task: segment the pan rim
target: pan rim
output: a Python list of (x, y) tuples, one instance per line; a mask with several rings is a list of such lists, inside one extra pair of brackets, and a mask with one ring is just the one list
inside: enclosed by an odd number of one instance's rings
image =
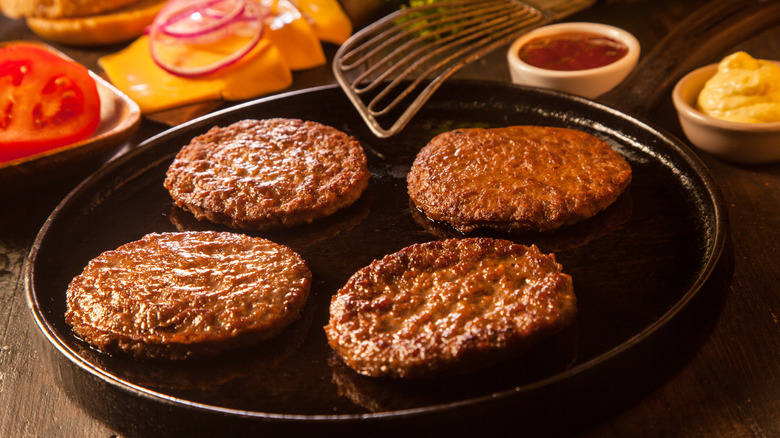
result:
[(218, 111), (164, 131), (140, 143), (138, 147), (119, 158), (108, 163), (77, 186), (60, 202), (45, 222), (35, 239), (24, 266), (25, 286), (27, 304), (36, 325), (47, 341), (66, 359), (88, 374), (134, 396), (141, 397), (154, 402), (174, 405), (229, 417), (301, 423), (345, 422), (402, 418), (448, 411), (462, 406), (480, 404), (529, 392), (564, 381), (609, 361), (645, 341), (680, 313), (700, 291), (713, 272), (722, 257), (727, 240), (728, 226), (727, 214), (721, 192), (703, 161), (685, 144), (664, 130), (609, 106), (583, 98), (556, 91), (535, 89), (519, 85), (475, 80), (452, 80), (442, 87), (485, 86), (491, 88), (507, 87), (544, 95), (547, 94), (585, 102), (597, 110), (617, 115), (655, 135), (668, 140), (688, 166), (695, 171), (712, 202), (713, 216), (713, 234), (707, 253), (706, 262), (688, 291), (662, 316), (626, 341), (595, 357), (564, 371), (527, 384), (487, 395), (436, 405), (374, 413), (325, 415), (285, 414), (226, 408), (170, 396), (120, 379), (100, 369), (70, 349), (46, 320), (34, 289), (35, 266), (39, 251), (52, 225), (65, 208), (84, 191), (137, 154), (141, 154), (161, 139), (178, 131), (202, 124), (214, 118), (278, 100), (313, 93), (330, 93), (338, 91), (338, 85), (328, 85), (310, 88), (258, 99)]

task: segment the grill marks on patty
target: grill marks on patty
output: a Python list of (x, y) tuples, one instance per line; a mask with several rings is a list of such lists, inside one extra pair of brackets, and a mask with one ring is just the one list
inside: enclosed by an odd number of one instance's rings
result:
[(101, 254), (89, 262), (81, 274), (75, 277), (68, 286), (66, 321), (82, 339), (100, 350), (108, 352), (122, 351), (134, 357), (178, 359), (215, 353), (225, 349), (253, 343), (272, 337), (298, 318), (309, 296), (311, 274), (305, 262), (291, 249), (267, 240), (233, 233), (205, 231), (199, 232), (149, 234), (140, 239)]
[(462, 373), (486, 366), (506, 356), (525, 350), (541, 339), (569, 325), (577, 312), (571, 277), (564, 273), (553, 255), (544, 255), (534, 246), (528, 247), (500, 239), (468, 238), (415, 244), (377, 260), (355, 273), (331, 300), (329, 324), (325, 328), (330, 346), (349, 367), (362, 374), (375, 377), (411, 378)]
[[(377, 260), (356, 272), (331, 300), (329, 321), (325, 328), (329, 345), (348, 366), (364, 376), (410, 378), (457, 374), (472, 371), (524, 350), (572, 323), (578, 310), (571, 280), (552, 255), (502, 239), (467, 238), (418, 243)], [(272, 337), (299, 316), (308, 296), (312, 276), (304, 261), (289, 248), (260, 238), (210, 231), (153, 234), (97, 256), (68, 287), (66, 320), (78, 336), (103, 351), (123, 351), (135, 357), (181, 358), (214, 352)], [(614, 202), (631, 181), (631, 167), (608, 144), (584, 132), (558, 128), (516, 126), (507, 128), (454, 130), (436, 136), (418, 154), (407, 177), (409, 198), (431, 219), (445, 222), (466, 233), (482, 226), (507, 231), (550, 230), (591, 217)], [(227, 127), (215, 127), (194, 139), (177, 154), (164, 183), (177, 205), (203, 219), (241, 229), (263, 230), (311, 222), (356, 202), (368, 184), (369, 174), (363, 149), (355, 139), (331, 127), (295, 119), (242, 120)]]
[(192, 213), (199, 219), (247, 230), (264, 230), (308, 223), (331, 214), (354, 203), (368, 185), (369, 175), (365, 154), (359, 143), (352, 137), (334, 128), (314, 122), (279, 118), (262, 120), (244, 120), (225, 127), (215, 127), (204, 134), (195, 138), (179, 152), (169, 168), (164, 185), (178, 206)]
[(632, 174), (629, 163), (605, 142), (589, 134), (571, 129), (533, 126), (514, 126), (494, 129), (473, 128), (445, 132), (432, 139), (418, 154), (407, 177), (409, 195), (415, 205), (431, 219), (448, 223), (464, 233), (482, 227), (492, 228), (504, 231), (546, 231), (575, 223), (593, 216), (613, 203), (630, 183)]

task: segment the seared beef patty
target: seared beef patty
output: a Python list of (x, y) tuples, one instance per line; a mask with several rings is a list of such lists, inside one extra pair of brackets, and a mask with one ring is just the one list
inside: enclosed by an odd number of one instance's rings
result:
[(629, 163), (605, 142), (589, 134), (571, 129), (533, 126), (514, 126), (505, 128), (483, 129), (479, 128), (455, 130), (437, 135), (418, 153), (407, 179), (409, 194), (416, 207), (431, 219), (448, 223), (463, 232), (485, 227), (506, 231), (545, 231), (568, 225), (593, 216), (614, 202), (630, 183), (632, 174)]
[(103, 253), (88, 263), (82, 274), (75, 277), (68, 286), (66, 321), (77, 335), (90, 344), (106, 352), (122, 351), (136, 357), (181, 359), (191, 356), (210, 354), (229, 348), (260, 341), (275, 335), (299, 316), (309, 295), (311, 274), (305, 262), (289, 248), (264, 239), (239, 234), (204, 231), (200, 232), (149, 234), (138, 240)]
[(358, 199), (368, 184), (369, 176), (365, 154), (360, 144), (352, 137), (334, 128), (314, 122), (294, 119), (269, 119), (265, 120), (244, 120), (225, 127), (214, 127), (205, 134), (195, 138), (179, 152), (169, 169), (164, 183), (178, 206), (192, 213), (199, 219), (227, 225), (234, 228), (260, 230), (309, 223), (350, 205)]
[(325, 328), (330, 345), (349, 367), (364, 375), (409, 378), (462, 373), (490, 364), (501, 358), (524, 350), (542, 338), (572, 323), (576, 313), (576, 301), (570, 276), (562, 272), (553, 255), (544, 255), (534, 246), (528, 247), (500, 239), (466, 238), (415, 244), (375, 261), (354, 274), (332, 299), (329, 324)]

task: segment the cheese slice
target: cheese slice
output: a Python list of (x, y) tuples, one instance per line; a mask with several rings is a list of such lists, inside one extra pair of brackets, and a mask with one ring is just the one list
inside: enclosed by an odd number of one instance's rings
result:
[(293, 70), (302, 70), (324, 65), (326, 60), (320, 41), (311, 25), (291, 2), (287, 0), (277, 0), (269, 2), (263, 2), (272, 12), (265, 22), (265, 34), (264, 38), (268, 38), (281, 52), (288, 66)]
[[(167, 72), (154, 63), (150, 53), (148, 36), (144, 35), (119, 52), (101, 58), (98, 63), (113, 84), (137, 103), (145, 114), (209, 100), (244, 100), (283, 90), (292, 84), (292, 71), (307, 69), (324, 65), (327, 61), (320, 41), (340, 44), (352, 34), (352, 23), (335, 0), (257, 0), (272, 12), (266, 19), (263, 38), (254, 49), (237, 63), (207, 76), (192, 78), (180, 77)], [(185, 56), (190, 64), (208, 63), (208, 58), (214, 54), (207, 52), (201, 53), (177, 53), (177, 56)], [(206, 61), (197, 61), (205, 57)]]
[(292, 84), (292, 74), (279, 49), (267, 39), (261, 40), (255, 48), (237, 63), (207, 76), (195, 78), (184, 78), (169, 73), (157, 66), (150, 55), (148, 37), (142, 36), (124, 49), (113, 54), (100, 58), (98, 63), (114, 86), (123, 92), (137, 103), (143, 113), (150, 113), (193, 103), (219, 99), (230, 100), (244, 100), (279, 91)]
[(300, 11), (311, 25), (317, 37), (322, 41), (339, 45), (343, 44), (351, 35), (353, 31), (352, 23), (342, 8), (337, 0), (295, 0), (295, 3)]

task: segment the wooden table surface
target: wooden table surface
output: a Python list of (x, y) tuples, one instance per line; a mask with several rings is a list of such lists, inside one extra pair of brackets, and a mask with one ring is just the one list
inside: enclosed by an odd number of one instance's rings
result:
[[(734, 267), (721, 288), (722, 298), (711, 304), (697, 334), (696, 346), (661, 382), (609, 415), (576, 431), (576, 435), (594, 437), (653, 437), (657, 436), (692, 437), (780, 437), (780, 228), (780, 164), (744, 166), (727, 163), (702, 152), (697, 152), (710, 170), (723, 193), (729, 217), (731, 242), (726, 255)], [(40, 333), (31, 323), (26, 301), (23, 266), (37, 232), (55, 206), (86, 174), (62, 176), (57, 183), (20, 191), (19, 195), (0, 200), (0, 436), (93, 437), (127, 436), (123, 430), (115, 430), (95, 419), (63, 392), (35, 346)], [(623, 27), (638, 37), (645, 54), (682, 20), (702, 5), (703, 1), (631, 0), (600, 3), (568, 20), (603, 22)], [(503, 47), (463, 70), (456, 76), (497, 81), (509, 81)], [(780, 28), (773, 26), (732, 48), (747, 50), (756, 57), (780, 59)], [(293, 90), (334, 82), (329, 65), (295, 74)], [(39, 40), (22, 22), (0, 17), (0, 40)], [(649, 115), (653, 121), (684, 140), (668, 98)], [(119, 47), (82, 49), (55, 46), (96, 71), (96, 58)], [(131, 146), (169, 127), (165, 124), (144, 117), (140, 131), (127, 146)], [(331, 57), (336, 48), (325, 47)]]

